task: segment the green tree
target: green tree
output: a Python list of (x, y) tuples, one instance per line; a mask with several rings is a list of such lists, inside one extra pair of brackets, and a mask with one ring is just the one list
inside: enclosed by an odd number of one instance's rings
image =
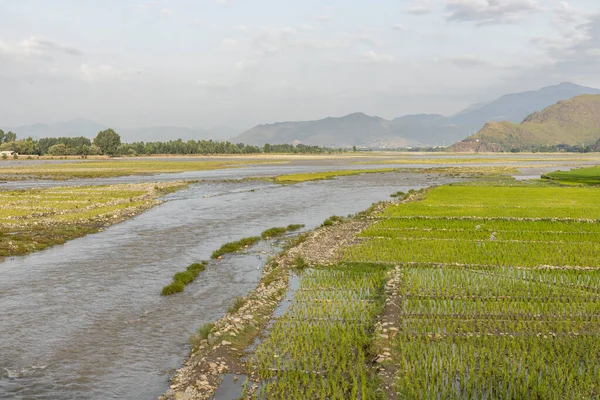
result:
[(118, 154), (118, 150), (121, 143), (120, 135), (116, 133), (113, 129), (108, 129), (98, 133), (98, 135), (93, 139), (93, 144), (100, 148), (103, 154), (113, 156)]
[(2, 144), (4, 140), (5, 136), (5, 134), (3, 130), (1, 128), (0, 130), (0, 144)]
[(9, 142), (13, 142), (17, 140), (17, 136), (15, 132), (9, 131), (10, 132), (6, 133), (4, 140), (4, 142), (8, 143)]

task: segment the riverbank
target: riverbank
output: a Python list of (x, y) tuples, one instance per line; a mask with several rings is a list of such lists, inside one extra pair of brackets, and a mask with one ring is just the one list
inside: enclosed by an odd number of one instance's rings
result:
[(0, 262), (3, 257), (20, 256), (47, 248), (89, 234), (98, 232), (108, 227), (133, 217), (161, 203), (160, 196), (188, 187), (189, 183), (177, 182), (147, 183), (104, 186), (14, 190), (0, 190)]
[[(192, 351), (182, 368), (177, 371), (171, 382), (170, 388), (160, 399), (190, 400), (195, 399), (209, 399), (218, 387), (224, 374), (231, 374), (237, 376), (247, 376), (249, 372), (246, 358), (248, 354), (247, 349), (252, 346), (264, 332), (273, 320), (276, 309), (287, 306), (282, 301), (290, 289), (290, 272), (316, 266), (332, 266), (340, 261), (341, 249), (356, 244), (358, 234), (373, 223), (371, 213), (383, 210), (386, 203), (380, 203), (351, 219), (325, 226), (300, 236), (291, 243), (292, 247), (284, 251), (265, 266), (262, 277), (256, 289), (244, 299), (241, 307), (228, 313), (213, 324), (201, 327), (199, 334), (192, 338)], [(252, 387), (256, 390), (257, 386), (249, 380), (248, 389)]]

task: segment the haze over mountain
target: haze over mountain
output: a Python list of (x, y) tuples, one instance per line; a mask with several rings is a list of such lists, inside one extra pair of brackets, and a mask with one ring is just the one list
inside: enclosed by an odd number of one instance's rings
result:
[(461, 140), (480, 129), (488, 121), (506, 121), (518, 123), (534, 111), (538, 111), (561, 100), (565, 100), (581, 94), (600, 94), (600, 90), (569, 83), (562, 83), (557, 85), (545, 87), (539, 90), (511, 94), (503, 96), (489, 103), (475, 105), (450, 117), (434, 114), (405, 115), (390, 121), (376, 116), (371, 117), (361, 113), (356, 113), (336, 118), (331, 117), (316, 121), (292, 122), (283, 122), (257, 126), (236, 137), (234, 141), (257, 145), (268, 143), (289, 143), (299, 141), (304, 144), (330, 146), (399, 147), (422, 145), (438, 146), (451, 144)]
[[(161, 126), (157, 127), (127, 128), (111, 127), (118, 132), (123, 142), (154, 141), (166, 141), (180, 139), (185, 141), (190, 140), (226, 140), (235, 136), (240, 132), (237, 129), (228, 127), (216, 127), (208, 129), (167, 126)], [(34, 138), (51, 137), (72, 137), (83, 136), (91, 139), (95, 137), (99, 131), (109, 128), (109, 126), (85, 119), (74, 119), (74, 120), (62, 122), (45, 124), (41, 123), (16, 127), (10, 127), (1, 128), (5, 131), (11, 131), (16, 132), (19, 138), (25, 138), (29, 136)]]
[(462, 141), (451, 146), (450, 150), (471, 152), (482, 151), (497, 151), (530, 150), (544, 146), (548, 147), (560, 145), (597, 147), (600, 143), (600, 95), (581, 95), (568, 100), (561, 101), (541, 111), (531, 114), (520, 124), (514, 124), (507, 121), (487, 123), (480, 131)]

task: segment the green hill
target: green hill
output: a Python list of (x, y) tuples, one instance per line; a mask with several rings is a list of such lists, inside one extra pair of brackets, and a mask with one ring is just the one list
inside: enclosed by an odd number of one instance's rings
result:
[(568, 100), (561, 101), (541, 111), (531, 114), (520, 124), (514, 124), (510, 122), (489, 122), (477, 133), (451, 146), (451, 150), (460, 152), (505, 151), (524, 151), (562, 146), (574, 146), (595, 147), (600, 141), (600, 95), (581, 95)]

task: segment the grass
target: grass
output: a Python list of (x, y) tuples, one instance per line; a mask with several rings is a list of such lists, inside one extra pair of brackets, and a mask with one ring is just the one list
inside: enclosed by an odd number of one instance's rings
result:
[(191, 335), (188, 340), (192, 351), (197, 351), (196, 350), (203, 340), (207, 340), (209, 336), (214, 327), (214, 323), (206, 323), (199, 327), (196, 333)]
[(306, 225), (300, 224), (291, 224), (286, 227), (274, 227), (266, 230), (261, 233), (261, 238), (265, 240), (281, 236), (289, 232), (292, 232), (301, 229)]
[(568, 171), (557, 171), (543, 175), (542, 178), (558, 182), (564, 184), (591, 185), (600, 185), (600, 166), (594, 166), (596, 167), (581, 168)]
[(244, 248), (246, 248), (255, 244), (261, 240), (261, 237), (247, 237), (241, 239), (237, 241), (229, 242), (223, 245), (219, 249), (214, 251), (211, 256), (212, 259), (217, 259), (223, 255), (237, 252)]
[(194, 281), (198, 277), (199, 273), (205, 270), (207, 265), (206, 260), (201, 263), (194, 263), (188, 266), (185, 271), (175, 273), (171, 283), (167, 285), (162, 288), (161, 295), (166, 296), (172, 295), (176, 293), (182, 292), (184, 290), (184, 286)]
[(0, 257), (22, 255), (47, 248), (87, 234), (94, 233), (106, 227), (138, 214), (158, 204), (158, 198), (168, 192), (186, 187), (188, 183), (174, 182), (173, 183), (117, 185), (105, 186), (62, 187), (43, 189), (9, 190), (0, 190)]
[(307, 173), (301, 174), (291, 174), (278, 176), (274, 178), (274, 182), (282, 184), (294, 184), (308, 181), (327, 180), (342, 176), (347, 176), (371, 173), (386, 173), (399, 171), (395, 168), (378, 168), (380, 169), (345, 170), (322, 172)]
[(328, 218), (322, 223), (321, 227), (326, 227), (331, 226), (338, 222), (342, 222), (344, 221), (344, 217), (334, 215)]
[(230, 306), (227, 311), (229, 314), (233, 314), (240, 310), (246, 303), (246, 299), (242, 297), (236, 297)]
[(0, 173), (0, 180), (37, 179), (67, 180), (74, 179), (104, 178), (135, 175), (147, 175), (167, 173), (178, 173), (190, 171), (213, 170), (255, 164), (280, 163), (276, 161), (266, 161), (262, 160), (248, 161), (173, 161), (158, 159), (151, 160), (108, 160), (50, 164), (45, 164), (10, 167), (4, 167)]
[(390, 206), (378, 215), (378, 222), (363, 232), (363, 242), (344, 250), (342, 259), (358, 265), (373, 263), (382, 267), (397, 266), (401, 277), (398, 289), (398, 308), (384, 340), (389, 349), (380, 367), (395, 373), (385, 385), (391, 385), (395, 398), (441, 398), (445, 399), (506, 398), (565, 399), (596, 398), (600, 389), (598, 377), (600, 357), (600, 270), (597, 261), (600, 257), (600, 205), (598, 201), (598, 189), (581, 187), (523, 186), (445, 186), (432, 189), (414, 197), (412, 202)]

